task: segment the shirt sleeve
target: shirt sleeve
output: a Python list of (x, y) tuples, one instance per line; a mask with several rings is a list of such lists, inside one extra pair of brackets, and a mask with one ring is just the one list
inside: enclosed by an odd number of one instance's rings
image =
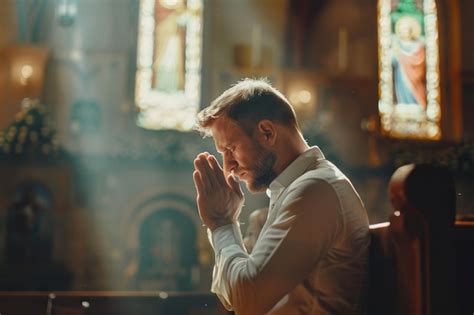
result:
[(341, 226), (341, 216), (338, 198), (333, 188), (324, 181), (315, 179), (307, 179), (291, 190), (285, 196), (280, 209), (276, 209), (276, 218), (265, 227), (256, 243), (251, 255), (246, 252), (238, 225), (227, 225), (219, 228), (210, 233), (211, 242), (215, 252), (215, 264), (213, 274), (212, 292), (216, 293), (226, 308), (235, 310), (236, 314), (257, 315), (265, 314), (281, 299), (308, 276), (315, 266), (328, 251), (335, 239)]

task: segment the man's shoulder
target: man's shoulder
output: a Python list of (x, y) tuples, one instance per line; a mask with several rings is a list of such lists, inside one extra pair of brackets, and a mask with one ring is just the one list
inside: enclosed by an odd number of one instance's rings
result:
[(308, 181), (312, 182), (317, 183), (322, 181), (330, 184), (335, 181), (347, 180), (347, 178), (335, 165), (328, 161), (324, 160), (313, 167), (307, 170), (291, 184), (300, 184), (301, 182)]
[(307, 196), (311, 196), (311, 195), (320, 197), (322, 193), (329, 194), (335, 196), (350, 194), (357, 194), (350, 180), (335, 166), (331, 162), (327, 161), (327, 162), (318, 164), (316, 167), (309, 169), (300, 176), (294, 180), (288, 188), (288, 193), (293, 192), (298, 192)]
[(332, 195), (336, 196), (336, 186), (341, 179), (346, 180), (345, 176), (335, 167), (330, 165), (325, 166), (320, 166), (306, 171), (292, 182), (289, 186), (287, 191), (288, 195), (303, 197), (311, 199), (320, 199), (323, 193), (325, 196)]

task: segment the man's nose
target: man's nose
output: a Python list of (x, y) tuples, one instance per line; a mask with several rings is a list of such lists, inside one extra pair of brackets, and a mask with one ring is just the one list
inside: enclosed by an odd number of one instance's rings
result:
[(237, 167), (237, 164), (232, 154), (230, 153), (225, 153), (223, 157), (223, 168), (226, 175), (230, 174), (233, 170), (234, 172)]

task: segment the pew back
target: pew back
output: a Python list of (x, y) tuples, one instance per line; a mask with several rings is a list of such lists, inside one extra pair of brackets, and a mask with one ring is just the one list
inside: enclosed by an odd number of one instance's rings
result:
[(467, 288), (474, 282), (473, 273), (474, 225), (461, 221), (455, 222), (455, 190), (453, 178), (447, 169), (426, 165), (407, 165), (398, 169), (393, 175), (390, 183), (389, 196), (394, 210), (389, 222), (371, 227), (372, 241), (370, 255), (369, 301), (368, 306), (369, 314), (418, 315), (471, 313), (474, 309), (472, 299), (468, 297), (466, 290), (472, 292), (472, 288)]

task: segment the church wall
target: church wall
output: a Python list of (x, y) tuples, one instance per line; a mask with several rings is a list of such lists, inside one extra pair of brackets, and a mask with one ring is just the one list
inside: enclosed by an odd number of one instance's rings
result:
[(328, 117), (328, 120), (319, 122), (325, 126), (323, 131), (327, 136), (333, 149), (344, 162), (350, 165), (365, 165), (370, 159), (369, 140), (370, 134), (361, 130), (361, 122), (376, 119), (377, 87), (377, 34), (373, 31), (376, 27), (376, 8), (373, 1), (356, 2), (344, 0), (328, 1), (317, 14), (311, 28), (306, 37), (306, 48), (309, 52), (307, 56), (307, 65), (315, 71), (317, 77), (320, 77), (323, 83), (319, 83), (320, 89), (324, 96), (319, 98), (319, 115)]
[[(134, 275), (134, 252), (130, 250), (127, 220), (139, 211), (139, 205), (151, 198), (172, 195), (184, 200), (194, 200), (195, 192), (192, 180), (192, 161), (195, 155), (203, 150), (214, 152), (212, 141), (191, 133), (144, 131), (135, 126), (133, 100), (138, 4), (137, 0), (79, 0), (77, 19), (69, 26), (61, 26), (55, 17), (55, 1), (47, 0), (37, 41), (50, 49), (42, 101), (49, 111), (58, 132), (60, 144), (68, 153), (67, 158), (51, 164), (61, 175), (46, 171), (42, 163), (30, 162), (13, 166), (20, 170), (39, 169), (23, 175), (5, 170), (1, 171), (3, 175), (40, 179), (56, 194), (65, 194), (53, 180), (59, 176), (71, 196), (56, 196), (61, 202), (55, 204), (56, 217), (54, 259), (63, 264), (74, 274), (73, 290), (135, 289), (129, 278)], [(327, 1), (306, 35), (305, 44), (307, 59), (300, 69), (285, 65), (285, 54), (288, 0), (206, 0), (204, 47), (203, 107), (239, 77), (269, 75), (283, 88), (291, 76), (306, 75), (314, 80), (317, 90), (317, 118), (311, 125), (322, 125), (323, 138), (314, 138), (312, 144), (318, 144), (348, 172), (371, 213), (373, 222), (384, 221), (391, 210), (386, 195), (387, 172), (379, 167), (391, 159), (391, 141), (377, 139), (373, 132), (360, 127), (377, 119), (377, 49), (375, 0), (354, 1), (342, 0)], [(470, 31), (472, 4), (470, 0), (461, 0), (463, 73), (468, 73), (463, 92), (463, 114), (465, 137), (473, 139), (474, 133), (471, 121), (474, 117), (472, 92), (474, 64), (470, 55), (474, 43)], [(0, 15), (0, 49), (17, 38), (14, 0), (1, 0)], [(0, 61), (0, 129), (10, 124), (19, 108), (19, 104), (8, 104), (6, 65)], [(0, 184), (0, 237), (5, 234), (6, 212), (14, 190), (9, 180)], [(259, 47), (265, 59), (257, 66), (236, 60), (238, 45), (251, 50)], [(248, 195), (242, 218), (245, 222), (249, 211), (266, 205), (267, 197)], [(196, 279), (195, 288), (205, 291), (209, 288), (209, 265), (207, 261)], [(338, 33), (347, 33), (347, 55), (340, 55)], [(252, 38), (252, 33), (260, 36), (258, 41)], [(347, 58), (341, 66), (339, 58)]]
[[(192, 159), (203, 150), (214, 151), (211, 140), (202, 140), (199, 135), (174, 132), (152, 132), (139, 129), (135, 124), (133, 99), (138, 7), (135, 0), (78, 1), (77, 17), (72, 25), (60, 25), (55, 16), (55, 1), (46, 1), (37, 42), (50, 48), (42, 102), (46, 105), (57, 131), (60, 144), (68, 154), (65, 163), (70, 166), (60, 174), (70, 174), (63, 184), (70, 189), (72, 195), (70, 201), (55, 205), (53, 210), (56, 214), (53, 259), (67, 267), (74, 275), (72, 290), (137, 289), (130, 279), (134, 273), (133, 258), (126, 244), (132, 236), (128, 235), (126, 219), (133, 215), (140, 203), (156, 196), (173, 195), (178, 199), (189, 200), (194, 203), (195, 191), (192, 179)], [(42, 164), (29, 161), (15, 165), (29, 174), (17, 175), (20, 180), (39, 179), (55, 194), (65, 193), (51, 184), (51, 175)], [(211, 28), (232, 30), (226, 19), (233, 15), (225, 7), (209, 5)], [(195, 276), (193, 288), (208, 291), (210, 276), (210, 248), (207, 249), (204, 266)], [(209, 77), (216, 77), (224, 69), (230, 69), (233, 64), (232, 58), (223, 58), (222, 65), (207, 56), (204, 64)], [(1, 227), (5, 229), (6, 209), (12, 201), (12, 188), (5, 182), (2, 186), (2, 210), (0, 214)], [(244, 33), (237, 32), (230, 39), (223, 33), (212, 34), (220, 39), (205, 37), (205, 45), (225, 39), (231, 42), (241, 42)], [(253, 210), (266, 204), (266, 196), (250, 196), (246, 203), (246, 209)], [(9, 125), (20, 106), (14, 103), (7, 115), (2, 115), (2, 129)], [(204, 84), (204, 94), (214, 98), (225, 86), (216, 87), (211, 84)], [(282, 10), (274, 9), (276, 13), (264, 23), (269, 24), (282, 20)], [(15, 33), (2, 32), (2, 43), (15, 42)], [(1, 19), (7, 29), (14, 30), (15, 19), (11, 16), (10, 21)], [(233, 9), (245, 13), (247, 3), (241, 5), (237, 3)], [(90, 116), (91, 107), (96, 115), (94, 120)], [(283, 43), (272, 43), (274, 50)], [(282, 24), (276, 32), (282, 34)], [(52, 162), (52, 168), (61, 169)], [(11, 0), (11, 10), (14, 11), (14, 4)], [(209, 103), (209, 97), (202, 102)], [(205, 231), (199, 224), (198, 229)]]
[[(12, 41), (16, 36), (16, 32), (14, 16), (14, 9), (12, 1), (4, 1), (2, 4), (2, 8), (0, 11), (0, 47)], [(6, 88), (0, 88), (0, 100), (1, 104), (5, 104), (6, 106), (0, 106), (0, 126), (5, 126), (8, 122), (6, 117), (9, 117), (9, 113), (7, 102)], [(0, 63), (0, 87), (6, 87), (7, 83), (7, 68), (4, 63)], [(5, 57), (3, 51), (0, 51), (0, 58), (4, 59)]]

